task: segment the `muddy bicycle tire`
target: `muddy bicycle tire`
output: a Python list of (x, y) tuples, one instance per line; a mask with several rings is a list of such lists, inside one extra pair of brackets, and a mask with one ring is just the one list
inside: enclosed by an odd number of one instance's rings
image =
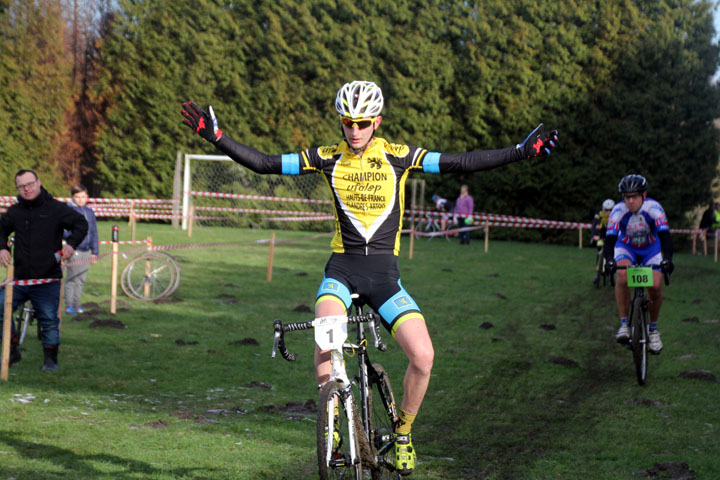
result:
[[(352, 412), (347, 412), (342, 399), (345, 395), (343, 384), (332, 380), (322, 387), (319, 398), (317, 416), (317, 447), (319, 480), (341, 479), (346, 480), (363, 480), (363, 470), (358, 437), (364, 434), (356, 407)], [(349, 429), (349, 422), (353, 422), (355, 435), (354, 440), (354, 447), (357, 458), (353, 465), (351, 458), (351, 443)], [(341, 440), (337, 448), (334, 448), (333, 439), (328, 433), (331, 429), (339, 431)], [(339, 405), (338, 409), (339, 415), (335, 420), (334, 405)], [(327, 461), (327, 453), (330, 449), (330, 466)]]
[(647, 378), (648, 354), (647, 312), (643, 307), (644, 297), (636, 297), (633, 302), (631, 320), (631, 328), (632, 348), (637, 380), (639, 385), (645, 385)]

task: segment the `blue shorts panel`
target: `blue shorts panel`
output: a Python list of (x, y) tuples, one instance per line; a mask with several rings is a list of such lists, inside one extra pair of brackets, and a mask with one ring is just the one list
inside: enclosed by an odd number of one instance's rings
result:
[(332, 295), (342, 300), (348, 310), (352, 304), (351, 292), (359, 294), (362, 300), (380, 315), (382, 323), (387, 330), (394, 335), (394, 331), (397, 327), (396, 320), (400, 323), (408, 318), (408, 314), (416, 312), (421, 316), (419, 307), (410, 295), (401, 285), (397, 263), (397, 257), (391, 254), (383, 255), (371, 255), (367, 256), (333, 253), (325, 268), (325, 275), (318, 291), (317, 298), (323, 295)]
[(627, 245), (620, 245), (616, 244), (614, 251), (614, 258), (616, 262), (623, 260), (629, 260), (634, 265), (650, 266), (659, 265), (662, 260), (662, 255), (659, 241), (649, 247), (641, 249), (635, 249)]
[(327, 295), (332, 295), (340, 299), (345, 305), (346, 309), (349, 309), (352, 302), (351, 293), (347, 285), (336, 279), (325, 277), (322, 282), (317, 292), (316, 299), (318, 299), (322, 296)]

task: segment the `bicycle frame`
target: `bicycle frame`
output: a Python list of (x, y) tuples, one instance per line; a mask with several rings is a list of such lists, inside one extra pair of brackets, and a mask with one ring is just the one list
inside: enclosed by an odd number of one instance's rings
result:
[[(288, 352), (284, 344), (284, 332), (314, 328), (316, 343), (321, 350), (329, 350), (331, 354), (331, 377), (328, 383), (334, 382), (342, 385), (338, 390), (340, 399), (348, 416), (348, 430), (350, 450), (350, 461), (353, 465), (361, 461), (361, 455), (356, 446), (375, 441), (377, 456), (370, 461), (369, 467), (376, 468), (381, 464), (388, 469), (386, 462), (379, 462), (379, 456), (385, 455), (394, 444), (392, 435), (379, 435), (377, 439), (370, 438), (379, 431), (372, 431), (372, 415), (370, 401), (372, 384), (384, 374), (375, 369), (369, 360), (367, 344), (363, 322), (367, 322), (373, 335), (375, 347), (382, 351), (387, 349), (380, 337), (374, 313), (362, 314), (362, 305), (356, 302), (357, 295), (353, 294), (356, 316), (331, 316), (317, 318), (311, 321), (283, 325), (279, 319), (274, 321), (274, 342), (272, 358), (278, 348), (285, 360), (294, 361), (297, 356)], [(327, 467), (347, 466), (347, 463), (337, 463), (331, 457), (334, 428), (333, 422), (328, 422), (325, 453), (325, 463)], [(348, 376), (344, 356), (347, 352), (358, 357), (358, 374), (352, 379)], [(390, 389), (388, 398), (381, 393), (382, 406), (389, 417), (396, 418), (395, 403)], [(359, 408), (363, 431), (357, 431), (353, 416), (357, 409), (352, 389), (355, 384), (359, 389)], [(347, 340), (347, 324), (356, 324), (356, 344)], [(335, 407), (335, 398), (327, 406), (328, 411)]]
[[(649, 279), (639, 270), (635, 270), (640, 272), (632, 282), (627, 281), (632, 287), (634, 291), (629, 310), (629, 317), (631, 328), (631, 334), (626, 346), (633, 352), (633, 358), (635, 363), (637, 380), (640, 385), (645, 385), (647, 378), (647, 365), (649, 333), (648, 306), (649, 300), (645, 295), (645, 287), (654, 284), (654, 279)], [(630, 276), (630, 269), (636, 269), (641, 266), (633, 265), (627, 266), (619, 266), (616, 268), (628, 270), (628, 276)], [(666, 285), (669, 284), (669, 275), (665, 272), (663, 272)], [(650, 266), (654, 271), (660, 268), (657, 266)], [(614, 278), (611, 277), (612, 284), (615, 284)], [(635, 311), (638, 307), (641, 311), (639, 312)], [(654, 274), (649, 276), (654, 277)]]

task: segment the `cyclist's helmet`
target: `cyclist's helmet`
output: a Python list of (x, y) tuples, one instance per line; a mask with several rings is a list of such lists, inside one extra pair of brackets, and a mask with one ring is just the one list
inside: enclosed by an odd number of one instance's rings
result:
[(602, 206), (603, 210), (610, 210), (614, 207), (615, 203), (612, 199), (605, 199), (607, 200), (603, 201)]
[(341, 117), (346, 117), (354, 119), (362, 118), (375, 117), (380, 114), (384, 104), (383, 98), (381, 90), (375, 83), (368, 81), (355, 81), (347, 83), (338, 91), (335, 103), (336, 110)]
[(432, 197), (432, 201), (435, 202), (438, 200), (439, 196), (436, 194), (435, 193)]
[(623, 194), (630, 193), (641, 193), (647, 191), (647, 181), (642, 175), (631, 174), (624, 177), (620, 182), (618, 186), (618, 191)]

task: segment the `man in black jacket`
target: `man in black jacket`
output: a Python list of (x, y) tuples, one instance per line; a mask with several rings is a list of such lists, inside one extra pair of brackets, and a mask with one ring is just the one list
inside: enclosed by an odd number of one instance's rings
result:
[[(18, 192), (18, 203), (12, 205), (0, 219), (0, 264), (7, 267), (12, 260), (8, 243), (8, 236), (14, 232), (15, 240), (14, 244), (15, 280), (35, 280), (26, 284), (17, 284), (13, 290), (13, 311), (28, 300), (32, 303), (40, 330), (44, 354), (43, 371), (58, 370), (57, 359), (60, 340), (58, 309), (60, 298), (60, 280), (63, 276), (59, 260), (71, 258), (77, 246), (87, 234), (88, 224), (84, 217), (68, 205), (56, 200), (43, 187), (35, 172), (21, 169), (14, 178)], [(21, 357), (13, 324), (10, 364), (20, 361)], [(61, 244), (65, 229), (72, 232), (65, 245)], [(0, 305), (4, 304), (5, 288), (0, 293)], [(0, 310), (0, 320), (5, 312)]]

